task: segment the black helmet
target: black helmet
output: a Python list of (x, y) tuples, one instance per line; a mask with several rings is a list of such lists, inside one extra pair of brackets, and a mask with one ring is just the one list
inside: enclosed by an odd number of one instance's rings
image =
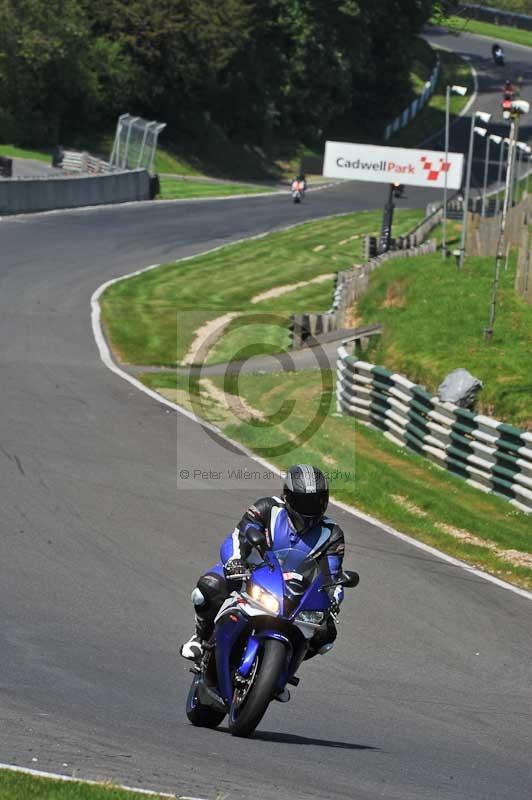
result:
[(300, 533), (307, 531), (321, 521), (327, 508), (329, 499), (329, 489), (327, 480), (322, 472), (318, 468), (303, 464), (299, 464), (288, 468), (283, 486), (283, 496), (289, 517), (296, 530)]

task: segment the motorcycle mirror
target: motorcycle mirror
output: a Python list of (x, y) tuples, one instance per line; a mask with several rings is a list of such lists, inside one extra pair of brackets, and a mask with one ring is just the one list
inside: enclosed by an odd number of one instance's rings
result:
[(359, 582), (360, 578), (358, 573), (354, 571), (347, 570), (343, 572), (341, 577), (337, 580), (329, 582), (323, 584), (322, 591), (327, 590), (336, 586), (342, 586), (348, 588), (353, 588), (357, 586)]
[(246, 537), (250, 545), (255, 548), (261, 553), (265, 550), (267, 542), (265, 532), (255, 528), (249, 528), (246, 532)]
[(352, 588), (356, 587), (359, 583), (360, 577), (358, 573), (354, 571), (348, 571), (346, 570), (342, 578), (342, 585), (348, 588)]

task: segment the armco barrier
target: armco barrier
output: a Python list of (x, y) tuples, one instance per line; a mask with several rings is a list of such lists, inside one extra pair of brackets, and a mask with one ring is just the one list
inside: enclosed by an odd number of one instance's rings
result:
[(291, 315), (290, 331), (291, 349), (299, 349), (304, 346), (309, 336), (313, 337), (344, 329), (348, 309), (368, 287), (370, 273), (384, 262), (391, 259), (412, 257), (437, 251), (436, 241), (430, 241), (413, 248), (387, 252), (371, 259), (363, 265), (357, 265), (348, 270), (341, 271), (336, 274), (336, 286), (333, 298), (333, 304), (330, 310), (326, 312), (313, 314), (305, 313)]
[(414, 118), (426, 103), (433, 93), (436, 86), (439, 74), (439, 68), (440, 64), (439, 55), (436, 55), (436, 64), (431, 74), (429, 79), (425, 84), (422, 93), (416, 98), (390, 123), (386, 126), (383, 137), (386, 142), (392, 134), (408, 124), (408, 122)]
[(532, 434), (449, 403), (443, 403), (420, 386), (384, 368), (356, 359), (349, 351), (350, 341), (346, 340), (338, 349), (337, 374), (337, 410), (355, 417), (384, 432), (385, 436), (397, 444), (428, 458), (445, 469), (465, 479), (476, 488), (503, 496), (522, 510), (532, 513)]
[(31, 178), (0, 179), (0, 214), (11, 214), (69, 208), (150, 199), (150, 176), (146, 170), (133, 170), (92, 176)]
[(403, 249), (390, 250), (382, 254), (369, 259), (363, 264), (336, 273), (336, 284), (331, 308), (327, 312), (314, 314), (303, 313), (291, 315), (290, 331), (291, 349), (298, 349), (304, 346), (308, 338), (344, 329), (348, 309), (368, 289), (370, 273), (387, 260), (399, 258), (407, 258), (434, 252), (437, 248), (436, 241), (431, 241), (409, 247), (409, 241), (417, 242), (431, 230), (441, 220), (441, 207), (424, 220), (409, 234), (400, 238)]

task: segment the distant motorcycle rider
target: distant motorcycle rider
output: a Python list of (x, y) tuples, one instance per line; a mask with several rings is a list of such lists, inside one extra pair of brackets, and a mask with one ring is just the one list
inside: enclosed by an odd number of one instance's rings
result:
[(510, 80), (506, 80), (502, 91), (503, 93), (503, 100), (512, 101), (515, 97), (517, 92), (516, 89)]
[(291, 186), (291, 192), (298, 191), (304, 193), (307, 187), (306, 180), (304, 173), (299, 173), (293, 180)]
[[(249, 560), (252, 550), (245, 533), (252, 527), (266, 534), (267, 548), (274, 552), (288, 548), (296, 548), (317, 560), (327, 580), (334, 580), (341, 576), (345, 545), (343, 531), (333, 520), (325, 515), (329, 499), (329, 489), (326, 477), (318, 468), (299, 463), (288, 470), (283, 483), (282, 497), (263, 497), (248, 508), (233, 532), (223, 541), (220, 552), (221, 561), (201, 576), (191, 596), (196, 616), (196, 632), (181, 648), (181, 656), (197, 661), (203, 653), (203, 643), (209, 639), (214, 629), (214, 620), (222, 604), (250, 573)], [(330, 590), (331, 614), (312, 638), (307, 658), (327, 652), (332, 646), (337, 634), (335, 623), (343, 597), (343, 588), (337, 587)]]
[(504, 64), (504, 55), (502, 47), (499, 44), (495, 43), (492, 46), (492, 58), (496, 64)]

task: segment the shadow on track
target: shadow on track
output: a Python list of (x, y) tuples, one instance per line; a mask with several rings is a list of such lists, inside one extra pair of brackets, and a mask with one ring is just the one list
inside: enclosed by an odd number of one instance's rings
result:
[[(270, 732), (266, 731), (257, 731), (252, 734), (252, 739), (285, 744), (291, 744), (313, 746), (327, 747), (352, 750), (372, 750), (379, 751), (380, 748), (367, 745), (331, 740), (327, 740), (291, 734)], [(229, 734), (229, 729), (217, 729), (224, 733)]]

